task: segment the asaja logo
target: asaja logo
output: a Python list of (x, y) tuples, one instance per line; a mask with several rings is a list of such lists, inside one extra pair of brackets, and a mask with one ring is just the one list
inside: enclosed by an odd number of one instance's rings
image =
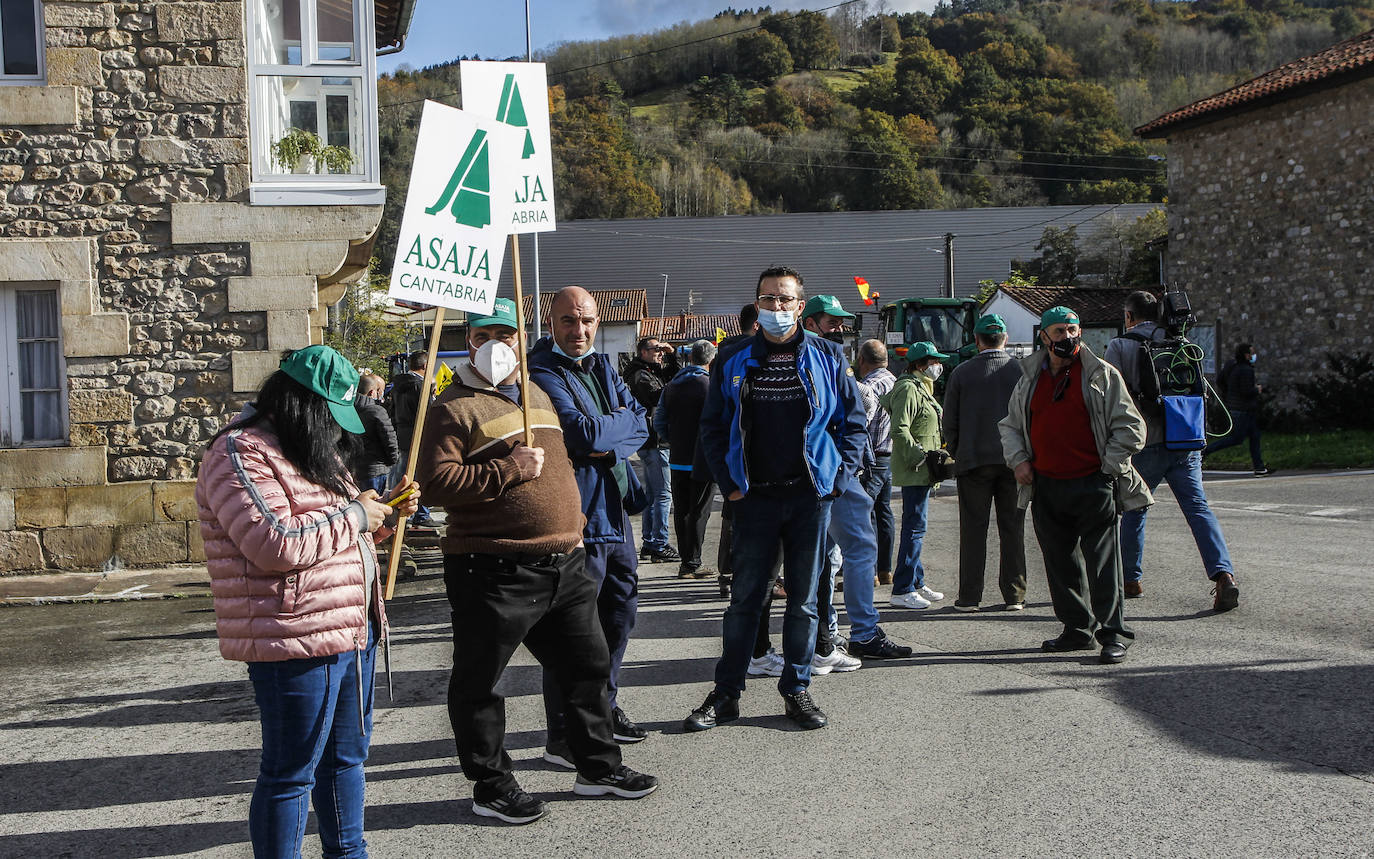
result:
[(496, 117), (498, 121), (514, 127), (525, 129), (525, 140), (522, 152), (522, 160), (530, 158), (535, 150), (524, 107), (515, 75), (511, 73), (506, 75), (504, 80)]
[(491, 223), (489, 151), (486, 132), (479, 129), (475, 132), (438, 200), (431, 206), (425, 209), (426, 214), (435, 215), (448, 206), (453, 217), (458, 224), (480, 229)]

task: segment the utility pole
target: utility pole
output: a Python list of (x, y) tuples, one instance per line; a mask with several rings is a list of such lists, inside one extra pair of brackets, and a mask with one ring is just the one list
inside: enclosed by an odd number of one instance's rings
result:
[(660, 313), (660, 317), (663, 317), (666, 313), (666, 300), (668, 288), (668, 284), (669, 274), (662, 274), (659, 276), (663, 277), (663, 289)]
[(946, 280), (946, 297), (951, 298), (956, 298), (954, 275), (954, 250), (953, 246), (956, 235), (952, 233), (946, 233), (944, 237), (945, 244)]

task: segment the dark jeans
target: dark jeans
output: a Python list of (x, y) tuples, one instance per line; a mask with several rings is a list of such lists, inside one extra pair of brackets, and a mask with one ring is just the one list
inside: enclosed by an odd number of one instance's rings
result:
[(367, 648), (329, 656), (247, 664), (260, 716), (262, 739), (261, 767), (248, 812), (250, 836), (255, 856), (300, 856), (312, 799), (317, 816), (324, 857), (367, 857), (363, 828), (364, 806), (364, 763), (368, 753), (372, 723), (376, 628), (370, 622)]
[(694, 480), (691, 471), (681, 471), (674, 469), (671, 474), (672, 504), (677, 548), (681, 558), (681, 568), (695, 570), (702, 565), (701, 550), (704, 543), (714, 491), (714, 483)]
[(874, 498), (873, 509), (874, 526), (877, 542), (877, 556), (876, 573), (891, 573), (892, 567), (895, 521), (891, 506), (892, 484), (890, 461), (890, 455), (876, 455), (876, 464), (869, 469), (865, 481), (865, 491)]
[(1264, 468), (1257, 416), (1255, 412), (1234, 410), (1230, 412), (1232, 423), (1231, 431), (1221, 438), (1208, 443), (1203, 451), (1203, 457), (1216, 451), (1238, 445), (1248, 438), (1253, 469), (1259, 470)]
[(504, 749), (505, 719), (504, 699), (494, 689), (518, 645), (525, 644), (563, 695), (568, 741), (580, 773), (590, 778), (600, 778), (620, 764), (620, 751), (612, 736), (610, 706), (605, 693), (610, 661), (605, 638), (596, 620), (597, 588), (585, 569), (586, 553), (580, 548), (544, 564), (523, 564), (508, 556), (473, 554), (445, 555), (445, 585), (452, 612), (454, 651), (447, 706), (463, 771), (474, 784), (474, 798), (487, 801), (517, 786), (510, 758)]
[(734, 577), (730, 604), (723, 621), (723, 652), (714, 672), (716, 689), (734, 697), (743, 692), (748, 664), (759, 630), (765, 598), (772, 585), (772, 572), (781, 540), (787, 605), (783, 627), (783, 671), (777, 686), (784, 695), (807, 689), (810, 679), (817, 623), (816, 591), (831, 503), (800, 487), (785, 489), (755, 488), (733, 506), (734, 528), (733, 559)]
[(1129, 647), (1135, 636), (1123, 620), (1123, 580), (1112, 478), (1101, 473), (1082, 478), (1062, 480), (1035, 475), (1032, 520), (1042, 552), (1054, 611), (1064, 627), (1063, 636), (1080, 641), (1090, 641), (1095, 633), (1101, 645), (1116, 642)]
[[(611, 708), (618, 706), (619, 673), (630, 637), (636, 622), (638, 591), (637, 565), (638, 561), (629, 515), (623, 514), (624, 542), (590, 544), (586, 546), (586, 573), (597, 588), (597, 612), (601, 629), (609, 651), (608, 701)], [(559, 688), (546, 671), (543, 685), (548, 735), (556, 739), (563, 736), (562, 700)]]
[(1026, 590), (1026, 567), (1024, 547), (1024, 527), (1025, 511), (1017, 506), (1017, 485), (1012, 470), (1002, 465), (993, 464), (975, 467), (957, 476), (960, 546), (958, 605), (976, 605), (981, 602), (984, 590), (987, 553), (987, 535), (991, 510), (995, 506), (1000, 548), (999, 585), (1003, 601), (1007, 604), (1024, 602)]

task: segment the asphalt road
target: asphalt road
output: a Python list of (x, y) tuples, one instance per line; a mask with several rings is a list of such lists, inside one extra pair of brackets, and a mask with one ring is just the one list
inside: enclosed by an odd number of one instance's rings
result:
[[(1032, 536), (1029, 606), (1023, 613), (887, 610), (882, 590), (884, 628), (916, 649), (914, 658), (818, 678), (811, 688), (832, 722), (820, 732), (798, 732), (784, 718), (772, 680), (749, 684), (741, 722), (695, 736), (680, 733), (680, 720), (709, 690), (723, 606), (712, 582), (679, 582), (672, 566), (644, 567), (639, 626), (627, 657), (621, 704), (654, 734), (626, 752), (626, 763), (661, 777), (662, 790), (639, 802), (575, 799), (570, 775), (543, 765), (538, 670), (523, 652), (503, 681), (509, 716), (508, 744), (525, 787), (552, 802), (550, 818), (522, 829), (490, 824), (469, 812), (469, 788), (457, 766), (443, 701), (450, 659), (447, 610), (437, 566), (403, 584), (393, 605), (397, 703), (378, 709), (369, 770), (367, 825), (372, 856), (1074, 856), (1368, 856), (1374, 849), (1374, 640), (1368, 615), (1374, 584), (1367, 560), (1374, 547), (1374, 476), (1209, 480), (1208, 488), (1230, 544), (1242, 590), (1240, 610), (1216, 616), (1187, 526), (1166, 492), (1150, 516), (1144, 598), (1126, 604), (1138, 640), (1124, 665), (1099, 666), (1094, 654), (1042, 655), (1037, 644), (1057, 632)], [(0, 609), (0, 649), (5, 665), (0, 712), (0, 857), (247, 856), (246, 809), (257, 763), (257, 719), (244, 667), (218, 658), (208, 599)], [(955, 503), (948, 487), (934, 500), (926, 558), (931, 584), (952, 600), (957, 540)], [(312, 834), (304, 855), (320, 855)]]

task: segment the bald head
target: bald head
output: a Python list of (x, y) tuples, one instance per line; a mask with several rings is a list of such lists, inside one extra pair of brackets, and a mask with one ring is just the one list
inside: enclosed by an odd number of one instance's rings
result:
[(577, 285), (562, 288), (556, 292), (550, 305), (549, 316), (549, 329), (554, 340), (560, 349), (570, 357), (578, 358), (592, 351), (599, 320), (598, 308), (594, 299), (588, 291)]

